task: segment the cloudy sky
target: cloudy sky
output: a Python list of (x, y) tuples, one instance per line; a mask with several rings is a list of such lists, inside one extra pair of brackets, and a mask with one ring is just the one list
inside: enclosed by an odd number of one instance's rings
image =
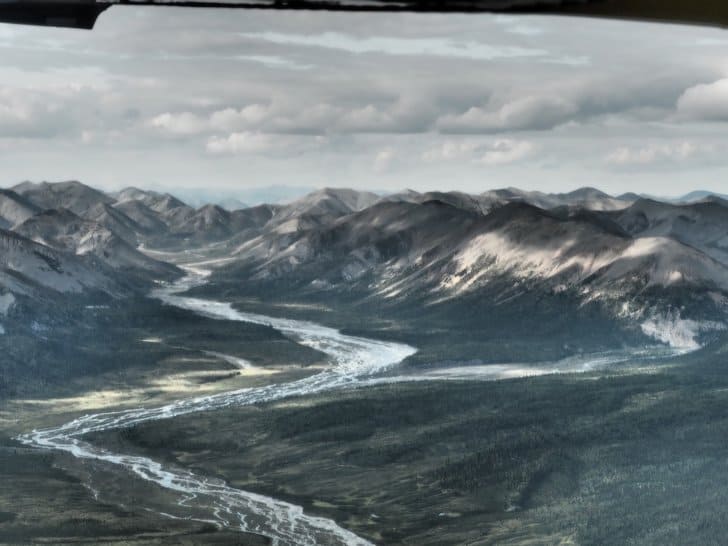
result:
[(560, 18), (393, 14), (344, 14), (115, 7), (102, 15), (94, 32), (0, 25), (0, 161), (3, 186), (26, 180), (76, 179), (109, 189), (130, 185), (163, 188), (246, 188), (271, 185), (346, 186), (386, 191), (404, 188), (477, 191), (508, 186), (559, 192), (590, 184), (615, 193), (634, 190), (671, 196), (699, 188), (728, 192), (728, 30)]

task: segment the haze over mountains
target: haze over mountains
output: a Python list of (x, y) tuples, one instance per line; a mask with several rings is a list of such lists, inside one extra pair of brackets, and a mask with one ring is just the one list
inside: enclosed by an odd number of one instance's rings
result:
[(232, 210), (210, 204), (195, 208), (172, 195), (132, 188), (109, 194), (77, 182), (24, 183), (0, 192), (1, 297), (40, 299), (82, 294), (114, 298), (143, 293), (155, 282), (181, 275), (181, 269), (145, 254), (146, 249), (173, 251), (204, 249), (200, 255), (220, 266), (213, 275), (212, 284), (240, 296), (275, 291), (279, 297), (302, 298), (358, 306), (375, 304), (389, 313), (417, 313), (472, 321), (473, 313), (512, 314), (514, 329), (525, 308), (534, 309), (533, 315), (590, 313), (617, 328), (677, 346), (694, 346), (712, 331), (724, 328), (728, 289), (728, 201), (709, 195), (682, 205), (629, 195), (615, 197), (590, 187), (558, 195), (507, 188), (474, 195), (457, 192), (404, 192), (387, 195), (344, 189), (320, 189), (287, 204), (271, 204)]

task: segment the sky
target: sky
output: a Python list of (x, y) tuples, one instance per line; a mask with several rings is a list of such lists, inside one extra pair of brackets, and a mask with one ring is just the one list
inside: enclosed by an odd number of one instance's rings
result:
[(630, 191), (676, 196), (698, 188), (728, 193), (728, 31), (711, 28), (534, 16), (333, 13), (208, 10), (150, 7), (115, 7), (102, 14), (94, 31), (0, 25), (0, 185), (8, 186), (23, 180), (78, 180), (107, 190), (132, 185), (156, 189), (201, 188), (234, 191), (266, 186), (349, 187), (381, 191), (405, 189), (481, 191), (506, 186), (557, 192), (593, 185), (614, 194)]

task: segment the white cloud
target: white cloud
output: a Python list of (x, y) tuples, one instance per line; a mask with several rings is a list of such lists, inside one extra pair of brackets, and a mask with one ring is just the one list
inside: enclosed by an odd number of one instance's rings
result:
[(517, 141), (505, 139), (496, 141), (485, 152), (479, 160), (482, 163), (488, 165), (501, 165), (516, 162), (526, 157), (533, 151), (534, 147), (532, 143), (527, 141)]
[(483, 148), (484, 143), (470, 140), (447, 140), (439, 146), (428, 150), (422, 154), (422, 159), (427, 162), (446, 160), (461, 159), (466, 156), (470, 156), (477, 150)]
[(80, 134), (79, 127), (88, 120), (93, 118), (95, 113), (88, 112), (87, 104), (89, 100), (99, 100), (96, 91), (85, 89), (60, 88), (39, 90), (31, 87), (27, 88), (6, 86), (0, 86), (0, 137), (39, 138), (51, 139), (60, 135), (66, 138)]
[(678, 114), (686, 118), (709, 121), (728, 121), (728, 77), (709, 84), (702, 84), (691, 87), (684, 92), (678, 100), (677, 105)]
[(392, 163), (396, 156), (395, 150), (391, 149), (387, 149), (379, 151), (376, 155), (374, 161), (373, 170), (377, 173), (382, 173), (388, 171), (391, 167)]
[(219, 137), (213, 136), (208, 140), (206, 148), (208, 152), (215, 154), (257, 154), (267, 152), (278, 146), (275, 139), (272, 135), (252, 132), (239, 132), (237, 133), (232, 133), (225, 137)]
[(372, 104), (340, 106), (319, 102), (310, 104), (296, 103), (290, 98), (286, 104), (251, 104), (239, 109), (231, 107), (202, 114), (187, 112), (167, 112), (154, 116), (146, 124), (162, 134), (175, 137), (250, 131), (289, 134), (315, 134), (340, 133), (349, 134), (360, 133), (423, 132), (431, 123), (431, 106), (416, 100), (401, 99), (382, 106), (376, 106)]
[(242, 33), (246, 37), (278, 44), (324, 48), (344, 51), (357, 54), (374, 53), (389, 55), (455, 57), (478, 60), (492, 60), (501, 58), (538, 57), (548, 55), (546, 50), (508, 45), (495, 45), (469, 40), (455, 40), (450, 38), (432, 37), (409, 37), (405, 38), (386, 36), (359, 37), (347, 34), (332, 32), (308, 35), (264, 32), (260, 33)]
[(473, 162), (492, 166), (512, 163), (520, 160), (531, 154), (535, 147), (532, 142), (523, 140), (499, 139), (486, 142), (468, 139), (460, 139), (458, 140), (447, 140), (437, 147), (428, 150), (422, 154), (422, 159), (427, 162), (456, 160)]
[(299, 64), (289, 59), (278, 56), (264, 55), (239, 55), (235, 57), (238, 60), (249, 61), (259, 63), (274, 68), (278, 68), (294, 70), (305, 70), (313, 68), (313, 65), (309, 64)]
[(390, 113), (383, 111), (370, 104), (363, 107), (354, 109), (343, 114), (340, 118), (338, 125), (341, 129), (345, 129), (351, 131), (373, 131), (387, 127), (394, 121)]
[(245, 129), (257, 126), (269, 115), (270, 109), (267, 105), (252, 104), (239, 109), (227, 108), (207, 114), (197, 114), (189, 112), (166, 112), (158, 115), (149, 120), (149, 125), (163, 133), (174, 136), (189, 136), (215, 132), (227, 132)]
[(254, 155), (269, 155), (282, 154), (288, 158), (323, 145), (328, 141), (325, 137), (295, 136), (263, 133), (254, 131), (232, 132), (226, 136), (213, 136), (208, 139), (206, 145), (207, 152), (211, 154)]
[(544, 28), (528, 23), (527, 20), (521, 17), (504, 15), (497, 15), (493, 18), (494, 22), (502, 26), (507, 33), (525, 36), (534, 36), (544, 34)]
[[(341, 180), (367, 188), (376, 169), (396, 170), (396, 175), (379, 187), (479, 188), (484, 184), (509, 184), (561, 190), (588, 180), (623, 192), (627, 177), (615, 174), (616, 165), (640, 165), (637, 191), (662, 191), (666, 184), (690, 186), (725, 179), (727, 168), (721, 154), (701, 150), (706, 141), (721, 146), (723, 125), (691, 122), (728, 117), (724, 96), (725, 55), (720, 43), (693, 46), (698, 40), (725, 40), (719, 30), (583, 21), (554, 18), (511, 18), (404, 14), (347, 16), (303, 12), (283, 18), (268, 12), (158, 10), (143, 7), (107, 11), (92, 34), (47, 28), (9, 27), (0, 31), (3, 61), (0, 71), (0, 145), (5, 180), (80, 178), (96, 183), (114, 179), (122, 185), (151, 179), (195, 185), (202, 179), (221, 184), (242, 184), (241, 169), (257, 184), (288, 183), (331, 184)], [(680, 168), (667, 171), (660, 164), (676, 165), (659, 143), (684, 141), (694, 144), (699, 150), (683, 152)], [(484, 165), (507, 165), (509, 177), (482, 178)], [(309, 135), (327, 135), (326, 145)]]
[(167, 112), (158, 115), (151, 119), (149, 123), (154, 128), (171, 135), (176, 135), (183, 136), (200, 134), (208, 129), (208, 124), (206, 119), (190, 112), (183, 112), (175, 113)]
[(275, 116), (271, 116), (269, 123), (269, 129), (273, 131), (287, 133), (323, 133), (334, 126), (344, 110), (341, 108), (325, 103), (316, 103), (311, 105), (300, 104), (295, 108), (279, 109)]
[(511, 130), (542, 130), (549, 129), (569, 121), (579, 110), (578, 105), (561, 97), (549, 96), (530, 95), (509, 102), (493, 109), (473, 106), (462, 114), (442, 116), (437, 123), (438, 127), (445, 132), (491, 132)]
[(649, 143), (640, 147), (620, 146), (608, 154), (605, 159), (608, 164), (616, 166), (649, 165), (654, 163), (684, 161), (697, 155), (713, 151), (715, 146), (707, 144), (698, 144), (688, 141), (682, 141), (671, 143)]
[(215, 130), (233, 130), (245, 127), (258, 125), (266, 119), (270, 113), (270, 106), (259, 104), (251, 104), (240, 109), (228, 108), (213, 112), (210, 116), (209, 120), (211, 128)]

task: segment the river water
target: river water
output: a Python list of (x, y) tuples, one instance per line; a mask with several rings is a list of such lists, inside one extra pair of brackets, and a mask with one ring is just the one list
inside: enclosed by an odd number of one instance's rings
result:
[(177, 494), (177, 512), (183, 515), (167, 514), (176, 518), (194, 512), (196, 518), (214, 522), (221, 526), (268, 536), (275, 545), (361, 545), (369, 543), (329, 519), (307, 515), (301, 507), (266, 496), (229, 487), (219, 480), (207, 478), (183, 469), (168, 467), (147, 457), (116, 453), (93, 445), (82, 438), (87, 434), (129, 427), (143, 422), (233, 406), (249, 405), (354, 386), (400, 362), (417, 350), (406, 345), (345, 335), (336, 330), (310, 322), (275, 318), (238, 312), (228, 303), (184, 297), (178, 294), (205, 280), (199, 273), (191, 275), (172, 285), (155, 290), (152, 295), (167, 304), (190, 310), (212, 318), (270, 325), (300, 343), (317, 349), (329, 356), (330, 367), (313, 376), (296, 381), (185, 399), (162, 406), (86, 415), (58, 427), (33, 431), (18, 437), (26, 445), (68, 452), (79, 459), (89, 459), (118, 467)]
[[(181, 292), (205, 281), (205, 272), (192, 270), (190, 275), (171, 285), (155, 290), (151, 295), (165, 303), (213, 318), (269, 325), (301, 344), (314, 348), (328, 355), (330, 366), (315, 375), (296, 381), (184, 399), (163, 406), (85, 415), (58, 427), (32, 431), (19, 437), (24, 444), (40, 448), (64, 451), (80, 459), (115, 468), (162, 487), (175, 495), (178, 501), (165, 515), (213, 522), (220, 526), (268, 536), (274, 545), (362, 545), (370, 543), (328, 519), (306, 514), (301, 507), (270, 497), (230, 487), (221, 481), (196, 474), (187, 470), (162, 464), (147, 457), (117, 453), (93, 445), (84, 439), (86, 434), (130, 427), (144, 422), (234, 406), (249, 405), (334, 390), (392, 382), (476, 378), (491, 380), (566, 372), (590, 371), (623, 362), (631, 358), (646, 358), (646, 354), (622, 353), (567, 360), (538, 366), (513, 364), (448, 368), (415, 375), (392, 375), (389, 370), (417, 351), (408, 345), (345, 335), (337, 330), (311, 322), (269, 317), (235, 310), (229, 303), (182, 296)], [(228, 355), (216, 355), (229, 361), (240, 360)]]

